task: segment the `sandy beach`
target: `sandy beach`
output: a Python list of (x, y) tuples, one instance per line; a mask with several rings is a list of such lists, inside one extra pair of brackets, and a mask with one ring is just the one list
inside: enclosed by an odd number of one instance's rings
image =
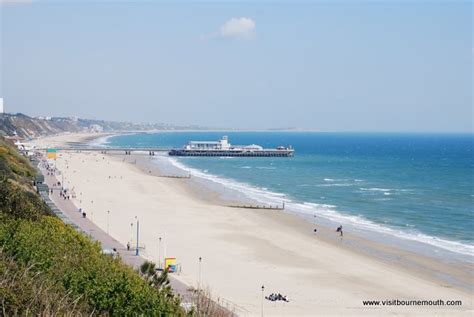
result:
[[(146, 172), (148, 156), (105, 155), (98, 153), (86, 153), (61, 152), (55, 162), (64, 177), (64, 185), (76, 193), (76, 205), (84, 209), (91, 220), (105, 230), (109, 227), (109, 234), (124, 244), (136, 241), (136, 216), (140, 225), (140, 245), (143, 256), (158, 263), (158, 256), (176, 257), (181, 270), (177, 277), (187, 284), (209, 288), (214, 297), (219, 297), (233, 304), (238, 315), (261, 316), (263, 284), (265, 297), (273, 292), (288, 296), (289, 302), (263, 300), (264, 315), (272, 316), (356, 315), (469, 315), (473, 313), (472, 292), (430, 277), (414, 268), (384, 261), (353, 250), (344, 241), (323, 239), (313, 233), (311, 224), (293, 215), (272, 210), (252, 210), (226, 207), (210, 200), (201, 199), (184, 179), (158, 177), (159, 171)], [(364, 306), (364, 300), (398, 300), (463, 301), (461, 306)], [(64, 144), (68, 142), (78, 142), (98, 135), (68, 134), (33, 141), (39, 146)], [(450, 270), (443, 266), (438, 270)]]

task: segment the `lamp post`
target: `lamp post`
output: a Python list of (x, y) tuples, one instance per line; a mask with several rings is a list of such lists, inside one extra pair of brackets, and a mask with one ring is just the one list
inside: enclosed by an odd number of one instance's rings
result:
[(200, 289), (201, 285), (201, 269), (202, 257), (199, 257), (199, 276), (198, 285), (198, 289)]
[(161, 269), (161, 243), (162, 237), (159, 237), (159, 241), (158, 256), (158, 268)]
[(107, 234), (109, 234), (109, 220), (110, 210), (108, 210), (107, 213)]
[(91, 200), (91, 220), (93, 223), (93, 200)]
[(139, 220), (137, 216), (135, 216), (135, 218), (137, 222), (137, 234), (136, 249), (136, 256), (139, 256)]
[(264, 285), (262, 285), (261, 290), (262, 290), (261, 303), (261, 316), (263, 317), (264, 315), (264, 289), (265, 289)]

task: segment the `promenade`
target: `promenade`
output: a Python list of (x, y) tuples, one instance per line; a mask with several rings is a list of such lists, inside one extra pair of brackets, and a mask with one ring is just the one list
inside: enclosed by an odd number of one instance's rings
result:
[[(53, 189), (53, 194), (50, 194), (50, 198), (59, 209), (75, 224), (86, 234), (95, 240), (101, 243), (103, 249), (116, 249), (122, 260), (126, 264), (138, 270), (140, 266), (145, 260), (143, 257), (135, 255), (135, 248), (131, 248), (129, 252), (126, 247), (118, 241), (109, 235), (96, 225), (88, 218), (83, 218), (77, 207), (74, 204), (72, 200), (65, 199), (60, 196), (60, 187), (52, 185), (58, 183), (56, 176), (47, 175), (47, 171), (43, 167), (39, 166), (40, 169), (43, 174), (45, 179), (44, 183), (47, 184), (50, 189)], [(190, 305), (192, 302), (193, 293), (190, 287), (177, 279), (172, 274), (168, 274), (169, 280), (174, 293), (180, 297), (184, 306)]]

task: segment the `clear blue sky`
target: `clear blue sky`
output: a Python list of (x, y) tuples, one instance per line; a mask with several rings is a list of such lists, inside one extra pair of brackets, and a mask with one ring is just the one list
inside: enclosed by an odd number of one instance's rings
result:
[(99, 3), (63, 1), (49, 2), (39, 0), (20, 4), (2, 3), (1, 8), (2, 42), (1, 57), (2, 61), (0, 95), (4, 97), (7, 111), (38, 115), (70, 116), (143, 122), (160, 122), (246, 129), (296, 127), (310, 129), (339, 131), (472, 131), (473, 113), (472, 93), (473, 51), (472, 4), (468, 2), (393, 1), (363, 2), (281, 1), (277, 3), (267, 1), (227, 2), (147, 2), (103, 1)]

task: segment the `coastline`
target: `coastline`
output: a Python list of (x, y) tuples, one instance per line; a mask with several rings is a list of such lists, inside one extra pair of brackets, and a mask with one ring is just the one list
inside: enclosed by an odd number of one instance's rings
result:
[[(209, 285), (212, 290), (247, 310), (253, 315), (259, 314), (260, 284), (268, 285), (270, 294), (273, 290), (290, 296), (290, 304), (265, 302), (268, 314), (311, 314), (311, 309), (329, 313), (387, 313), (416, 314), (429, 312), (434, 314), (460, 312), (472, 309), (472, 291), (436, 278), (436, 272), (469, 281), (473, 278), (445, 264), (353, 236), (345, 236), (343, 240), (335, 238), (334, 229), (319, 226), (317, 235), (312, 234), (314, 225), (294, 215), (266, 210), (236, 210), (223, 206), (217, 195), (196, 186), (189, 186), (189, 180), (161, 178), (156, 164), (150, 164), (150, 158), (143, 156), (102, 155), (83, 153), (63, 153), (57, 165), (71, 185), (82, 191), (89, 201), (85, 207), (95, 214), (93, 221), (103, 229), (105, 225), (105, 210), (109, 208), (117, 210), (117, 219), (111, 223), (111, 234), (123, 243), (130, 239), (129, 221), (135, 216), (128, 211), (140, 206), (139, 217), (145, 219), (144, 238), (147, 256), (156, 261), (158, 248), (149, 246), (156, 243), (157, 237), (162, 231), (167, 241), (172, 237), (166, 248), (178, 257), (178, 262), (182, 261), (183, 273), (179, 278), (191, 284), (196, 284), (198, 275), (197, 258), (201, 255), (205, 261), (203, 267), (203, 284)], [(415, 307), (408, 311), (406, 307), (370, 308), (362, 306), (362, 300), (394, 298), (405, 299), (431, 299), (435, 297), (450, 299), (463, 298), (464, 306), (436, 311), (431, 307)], [(59, 142), (69, 141), (84, 142), (83, 136), (69, 134), (51, 138)], [(370, 251), (363, 253), (355, 245), (363, 245)], [(426, 266), (433, 268), (433, 272), (426, 272)], [(229, 276), (229, 272), (236, 273), (234, 278)], [(46, 138), (38, 142), (52, 142)]]
[[(446, 285), (451, 285), (465, 291), (472, 291), (472, 285), (471, 281), (474, 277), (474, 271), (469, 263), (457, 261), (439, 261), (432, 257), (421, 255), (409, 250), (405, 250), (396, 245), (391, 245), (385, 242), (377, 242), (352, 232), (346, 233), (342, 241), (334, 229), (326, 224), (313, 224), (310, 217), (290, 211), (282, 211), (273, 211), (295, 218), (293, 224), (298, 230), (338, 248), (343, 248), (348, 251), (357, 254), (362, 254), (370, 258), (375, 258), (385, 263), (399, 266), (410, 273), (415, 273), (419, 276)], [(250, 203), (235, 197), (223, 197), (222, 193), (202, 184), (202, 179), (193, 178), (189, 179), (180, 179), (181, 190), (192, 196), (209, 204), (228, 208), (233, 205), (242, 206)], [(167, 174), (161, 166), (148, 157), (141, 155), (132, 155), (135, 167), (143, 173), (159, 177)], [(187, 174), (182, 169), (180, 174)], [(317, 233), (312, 233), (316, 227)], [(245, 209), (240, 209), (245, 213)]]

